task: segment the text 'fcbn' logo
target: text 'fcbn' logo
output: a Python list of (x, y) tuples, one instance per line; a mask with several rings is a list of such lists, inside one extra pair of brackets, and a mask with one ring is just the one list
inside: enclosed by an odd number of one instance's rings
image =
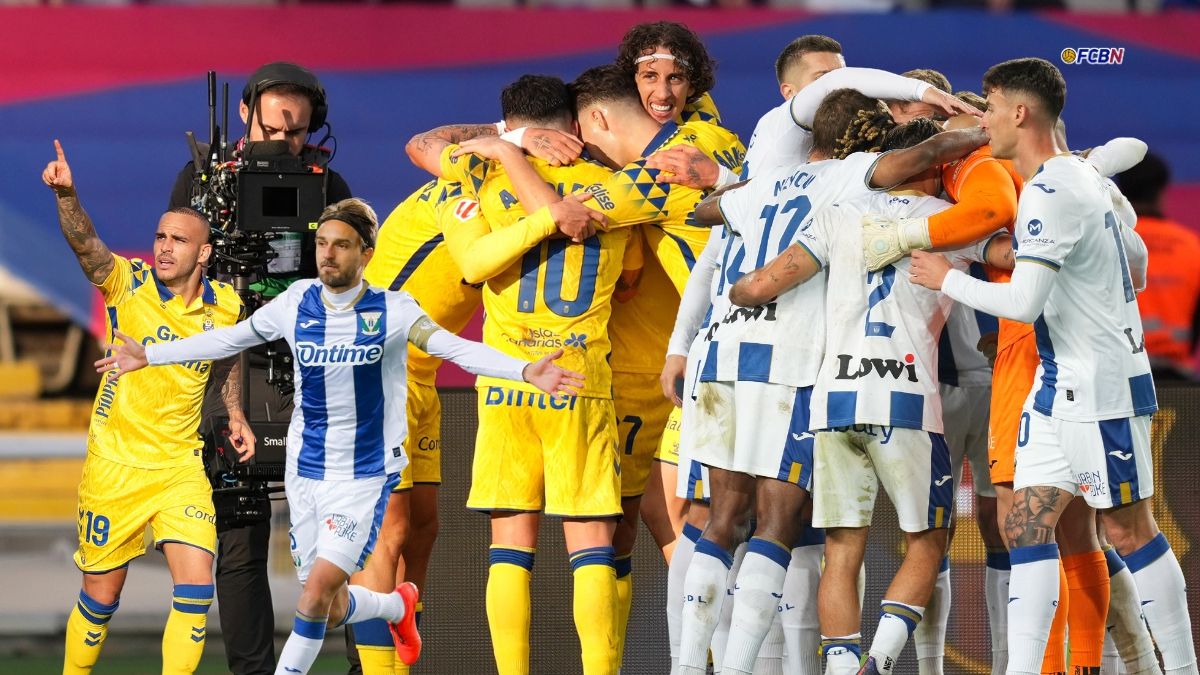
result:
[(1122, 65), (1125, 52), (1125, 48), (1109, 47), (1088, 47), (1072, 48), (1068, 47), (1063, 49), (1060, 54), (1062, 62), (1069, 65), (1080, 64), (1115, 65)]

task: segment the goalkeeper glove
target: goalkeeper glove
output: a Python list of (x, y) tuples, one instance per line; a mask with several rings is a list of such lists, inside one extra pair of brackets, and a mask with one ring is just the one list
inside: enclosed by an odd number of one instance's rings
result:
[(876, 271), (898, 260), (912, 250), (927, 249), (931, 247), (927, 218), (897, 218), (876, 214), (867, 214), (862, 217), (864, 259), (869, 271)]

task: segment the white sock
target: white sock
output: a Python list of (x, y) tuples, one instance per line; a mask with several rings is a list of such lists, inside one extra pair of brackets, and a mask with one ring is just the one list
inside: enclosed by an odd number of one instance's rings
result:
[(877, 669), (881, 675), (893, 672), (899, 656), (915, 628), (921, 621), (925, 607), (909, 605), (892, 600), (884, 599), (881, 603), (879, 622), (868, 655), (874, 657)]
[(1008, 636), (1009, 660), (1007, 672), (1011, 675), (1040, 673), (1050, 629), (1059, 598), (1059, 551), (1056, 543), (1017, 547), (1010, 552), (1011, 570), (1010, 596), (1008, 606)]
[(761, 645), (755, 662), (753, 675), (785, 675), (783, 658), (784, 646), (783, 630), (778, 611), (776, 611), (774, 619), (771, 624), (766, 636)]
[(1184, 577), (1180, 565), (1162, 532), (1144, 546), (1123, 558), (1134, 578), (1141, 601), (1141, 608), (1163, 660), (1163, 671), (1168, 675), (1197, 673), (1197, 661), (1193, 644)]
[(707, 666), (709, 649), (724, 603), (729, 572), (732, 565), (732, 556), (715, 544), (702, 538), (697, 543), (684, 583), (684, 601), (681, 614), (681, 637), (679, 667), (681, 675), (704, 672)]
[(945, 640), (952, 595), (948, 556), (943, 558), (936, 582), (922, 619), (917, 625), (913, 634), (920, 675), (942, 675)]
[(373, 591), (360, 586), (350, 585), (348, 589), (350, 599), (348, 612), (341, 624), (351, 624), (379, 618), (389, 622), (398, 622), (405, 616), (405, 608), (403, 600), (398, 592), (385, 593)]
[(1009, 594), (1010, 564), (1008, 552), (988, 552), (987, 557), (987, 565), (985, 569), (985, 594), (989, 621), (992, 655), (992, 675), (1004, 675), (1007, 668), (1008, 655), (1007, 634), (1007, 607)]
[[(1162, 675), (1154, 649), (1154, 645), (1142, 614), (1141, 602), (1137, 587), (1131, 572), (1114, 549), (1110, 548), (1105, 551), (1110, 578), (1110, 603), (1106, 624), (1106, 637), (1104, 659), (1107, 664), (1110, 644), (1121, 670), (1138, 675)], [(1118, 669), (1111, 669), (1112, 675), (1117, 675)]]
[(681, 616), (685, 593), (684, 584), (688, 569), (694, 553), (695, 545), (701, 534), (701, 530), (693, 525), (685, 523), (682, 529), (682, 536), (677, 540), (668, 569), (668, 581), (666, 605), (667, 624), (673, 673), (678, 668), (681, 630)]
[(294, 627), (280, 654), (275, 675), (291, 675), (297, 673), (307, 673), (315, 661), (323, 644), (326, 626), (327, 617), (308, 617), (297, 613), (294, 622)]
[[(1100, 675), (1128, 675), (1128, 671), (1124, 667), (1121, 657), (1112, 636), (1111, 629), (1106, 632), (1104, 648), (1102, 655), (1102, 661)], [(1161, 675), (1160, 669), (1155, 675)], [(1157, 671), (1157, 663), (1155, 663), (1155, 668)]]
[(734, 552), (732, 564), (727, 576), (725, 598), (718, 621), (713, 633), (710, 646), (715, 674), (721, 672), (733, 613), (736, 603), (737, 578), (746, 553), (747, 543), (743, 542), (737, 546)]
[(737, 596), (722, 662), (722, 672), (750, 674), (754, 671), (754, 664), (764, 640), (778, 617), (787, 567), (790, 562), (790, 550), (770, 540), (753, 537), (748, 543), (736, 580)]
[(780, 615), (786, 648), (784, 659), (785, 672), (792, 674), (801, 673), (806, 675), (818, 673), (820, 669), (820, 634), (816, 600), (824, 548), (823, 544), (795, 547), (786, 574)]
[(848, 636), (832, 638), (822, 635), (820, 650), (826, 661), (825, 675), (856, 675), (860, 669), (861, 649), (861, 633), (855, 633)]

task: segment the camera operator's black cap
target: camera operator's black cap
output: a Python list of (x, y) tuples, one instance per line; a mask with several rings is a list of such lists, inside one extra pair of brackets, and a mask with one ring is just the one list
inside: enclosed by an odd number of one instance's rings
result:
[(325, 91), (314, 73), (296, 64), (287, 62), (273, 62), (260, 67), (251, 75), (242, 92), (242, 102), (250, 106), (251, 98), (256, 98), (267, 88), (282, 84), (290, 84), (298, 86), (310, 92), (313, 105), (309, 126), (311, 132), (324, 126), (327, 117), (328, 109)]

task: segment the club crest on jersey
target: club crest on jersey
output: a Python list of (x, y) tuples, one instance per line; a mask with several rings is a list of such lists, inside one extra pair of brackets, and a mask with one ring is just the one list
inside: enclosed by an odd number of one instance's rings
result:
[(215, 329), (215, 324), (213, 319), (211, 315), (206, 315), (202, 323), (202, 331), (211, 331)]
[(358, 314), (359, 330), (364, 336), (372, 336), (380, 334), (382, 312), (362, 312)]

